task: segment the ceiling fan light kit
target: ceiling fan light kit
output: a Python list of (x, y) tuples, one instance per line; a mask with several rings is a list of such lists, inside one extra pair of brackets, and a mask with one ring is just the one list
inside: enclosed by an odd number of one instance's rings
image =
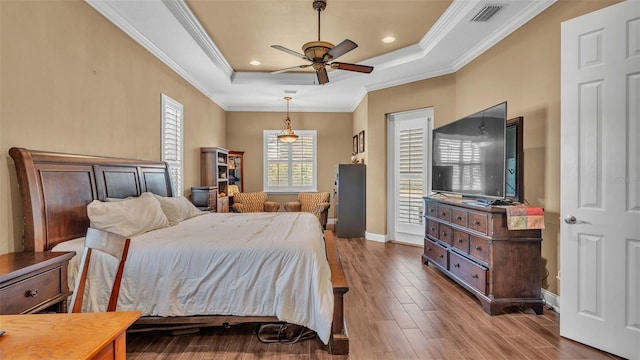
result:
[(332, 61), (354, 49), (359, 45), (348, 39), (343, 40), (342, 42), (335, 46), (331, 43), (320, 40), (320, 14), (326, 7), (326, 0), (314, 0), (312, 8), (318, 12), (318, 40), (305, 43), (302, 48), (304, 54), (302, 54), (279, 45), (271, 45), (272, 48), (282, 51), (311, 62), (311, 64), (305, 64), (287, 68), (271, 72), (272, 74), (276, 74), (298, 69), (306, 68), (312, 66), (316, 71), (316, 76), (319, 84), (324, 84), (329, 82), (326, 65), (333, 69), (337, 69), (365, 73), (371, 73), (374, 67), (365, 65), (334, 62)]

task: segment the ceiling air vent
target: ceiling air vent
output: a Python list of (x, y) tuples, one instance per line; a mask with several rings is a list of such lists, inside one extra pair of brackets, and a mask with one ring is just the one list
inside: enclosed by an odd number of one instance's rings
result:
[(490, 20), (496, 13), (504, 7), (504, 5), (484, 5), (478, 12), (470, 21), (473, 22), (486, 22)]

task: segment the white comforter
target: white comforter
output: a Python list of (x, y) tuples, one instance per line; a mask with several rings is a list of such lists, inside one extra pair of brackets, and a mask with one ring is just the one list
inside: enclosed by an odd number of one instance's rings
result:
[[(321, 226), (313, 214), (303, 213), (218, 214), (214, 213), (191, 218), (171, 227), (155, 230), (132, 238), (118, 301), (118, 310), (140, 310), (146, 316), (229, 315), (252, 316), (275, 316), (282, 321), (303, 325), (317, 332), (320, 339), (326, 344), (330, 336), (333, 311), (333, 293)], [(116, 260), (105, 256), (92, 256), (91, 276), (83, 306), (83, 311), (104, 311), (117, 265)], [(74, 239), (57, 245), (52, 251), (75, 251), (79, 255), (74, 257), (69, 267), (69, 286), (73, 289), (77, 275), (84, 239)]]

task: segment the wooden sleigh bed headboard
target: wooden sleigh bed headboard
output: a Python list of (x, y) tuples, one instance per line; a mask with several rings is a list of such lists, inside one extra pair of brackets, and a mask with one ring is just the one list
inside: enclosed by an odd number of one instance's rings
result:
[(168, 166), (165, 162), (127, 159), (37, 151), (20, 148), (11, 148), (9, 152), (15, 163), (22, 202), (24, 221), (24, 250), (40, 252), (50, 250), (58, 243), (85, 236), (89, 225), (86, 207), (93, 200), (104, 200), (108, 198), (122, 198), (130, 196), (138, 196), (144, 192), (151, 192), (164, 196), (173, 196)]

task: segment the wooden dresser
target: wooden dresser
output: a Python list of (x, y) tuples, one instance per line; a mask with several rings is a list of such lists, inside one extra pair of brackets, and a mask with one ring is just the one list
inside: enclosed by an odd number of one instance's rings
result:
[(68, 287), (67, 278), (67, 268), (69, 260), (74, 256), (76, 252), (17, 252), (0, 255), (0, 314), (21, 314), (38, 312), (58, 303), (58, 311), (66, 311), (66, 299), (71, 293)]
[(484, 310), (491, 315), (502, 313), (505, 308), (514, 306), (531, 307), (538, 315), (543, 313), (543, 302), (541, 294), (541, 230), (508, 230), (505, 207), (471, 205), (460, 199), (441, 199), (425, 198), (425, 232), (423, 262), (434, 265), (478, 298)]

